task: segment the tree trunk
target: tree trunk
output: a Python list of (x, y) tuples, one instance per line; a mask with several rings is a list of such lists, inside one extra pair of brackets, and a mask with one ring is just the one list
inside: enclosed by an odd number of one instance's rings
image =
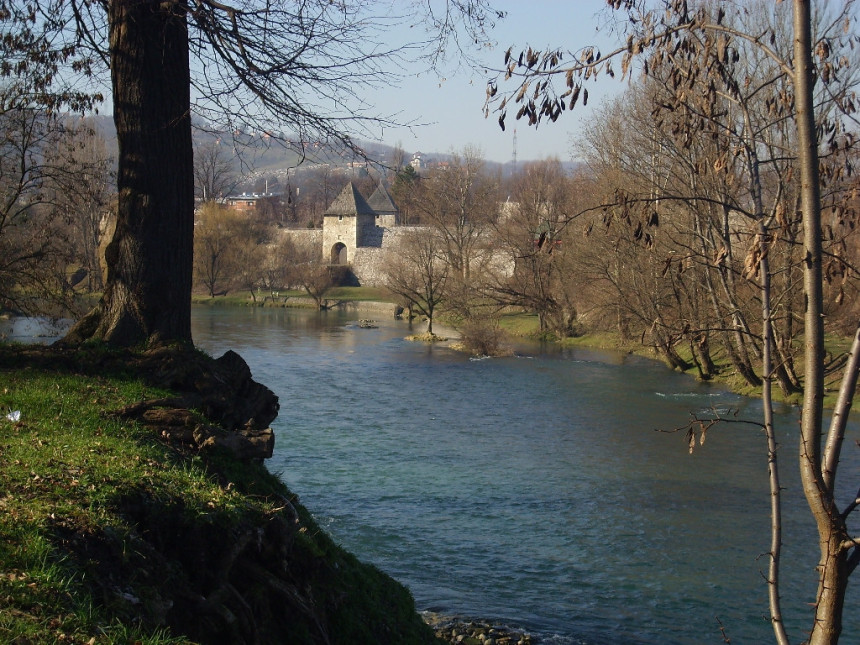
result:
[(118, 144), (118, 206), (116, 231), (105, 253), (108, 272), (104, 295), (98, 306), (70, 332), (71, 342), (92, 337), (123, 346), (149, 342), (191, 341), (190, 313), (193, 243), (193, 156), (191, 139), (189, 45), (186, 18), (179, 2), (130, 2), (126, 0), (110, 0), (108, 10), (114, 114)]
[(690, 336), (690, 343), (691, 355), (699, 373), (699, 378), (704, 381), (711, 380), (717, 372), (717, 369), (710, 354), (710, 349), (709, 340), (707, 332), (702, 332), (695, 336)]
[[(773, 367), (773, 374), (778, 383), (783, 394), (787, 396), (798, 392), (799, 390), (795, 385), (786, 369), (784, 364), (780, 363)], [(781, 356), (778, 348), (775, 344), (774, 349), (777, 354)]]
[[(732, 311), (731, 316), (731, 325), (730, 340), (726, 339), (726, 347), (733, 365), (746, 382), (755, 387), (759, 386), (762, 382), (753, 368), (746, 346), (745, 338), (749, 337), (751, 333), (743, 318), (739, 313), (739, 306), (733, 299), (730, 286), (727, 277), (730, 273), (724, 268), (719, 268), (720, 284)], [(718, 303), (714, 288), (709, 288), (709, 293), (711, 297), (713, 307), (718, 319), (722, 320), (721, 309)]]
[(831, 448), (833, 465), (826, 470), (822, 468), (822, 437), (824, 374), (823, 293), (820, 197), (818, 149), (814, 118), (812, 89), (814, 74), (811, 52), (811, 13), (809, 0), (794, 0), (794, 81), (798, 146), (801, 176), (801, 200), (804, 231), (804, 292), (806, 296), (805, 329), (805, 375), (799, 458), (803, 489), (818, 529), (820, 554), (818, 590), (816, 595), (814, 620), (808, 641), (809, 645), (836, 645), (842, 630), (842, 618), (849, 568), (847, 560), (848, 544), (845, 522), (834, 503), (835, 465), (838, 461), (838, 444)]
[(678, 354), (674, 347), (672, 339), (663, 336), (659, 333), (655, 335), (655, 343), (657, 347), (661, 352), (672, 369), (677, 369), (683, 372), (689, 370), (692, 366)]

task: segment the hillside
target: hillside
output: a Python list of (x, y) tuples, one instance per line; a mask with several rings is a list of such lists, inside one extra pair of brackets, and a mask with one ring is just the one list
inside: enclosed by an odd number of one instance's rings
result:
[[(304, 159), (297, 153), (262, 133), (250, 132), (237, 135), (236, 141), (230, 133), (215, 133), (199, 127), (193, 130), (195, 145), (219, 141), (232, 147), (238, 142), (235, 171), (248, 176), (248, 181), (238, 187), (237, 192), (252, 192), (255, 182), (269, 178), (277, 179), (286, 177), (288, 170), (303, 167), (311, 168), (321, 165), (344, 167), (351, 163), (364, 164), (364, 160), (338, 146), (331, 146), (308, 142)], [(395, 146), (359, 139), (358, 143), (367, 155), (369, 166), (385, 166), (391, 164), (395, 156)], [(108, 152), (116, 158), (116, 139), (112, 116), (89, 116), (97, 131), (106, 139)], [(413, 154), (420, 152), (425, 158), (437, 161), (449, 161), (452, 149), (439, 150), (404, 150), (406, 161), (410, 160)], [(487, 161), (487, 167), (491, 172), (500, 171), (504, 178), (531, 161), (520, 159), (517, 164)], [(580, 166), (578, 162), (562, 160), (562, 165), (566, 171), (571, 172)]]

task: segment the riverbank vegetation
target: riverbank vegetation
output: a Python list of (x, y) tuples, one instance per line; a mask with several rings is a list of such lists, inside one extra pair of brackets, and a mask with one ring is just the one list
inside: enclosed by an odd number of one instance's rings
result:
[[(144, 401), (158, 400), (166, 410), (172, 393), (152, 383), (163, 379), (164, 362), (175, 358), (118, 353), (93, 347), (78, 351), (0, 346), (0, 536), (0, 641), (12, 643), (100, 643), (283, 642), (285, 633), (293, 643), (349, 642), (434, 643), (432, 631), (421, 622), (407, 590), (371, 566), (363, 564), (331, 542), (285, 485), (259, 463), (240, 460), (222, 448), (195, 448), (175, 438), (175, 431), (148, 425), (153, 415), (137, 418), (124, 412)], [(210, 424), (214, 421), (197, 414), (195, 423)], [(210, 359), (187, 357), (187, 364)]]

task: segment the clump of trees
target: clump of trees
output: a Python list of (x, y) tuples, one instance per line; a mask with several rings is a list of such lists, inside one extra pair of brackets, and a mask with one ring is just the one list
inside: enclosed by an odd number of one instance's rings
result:
[(256, 264), (257, 255), (254, 251), (261, 241), (262, 233), (251, 218), (214, 202), (205, 202), (198, 211), (195, 223), (194, 246), (194, 269), (196, 281), (205, 287), (210, 297), (226, 292), (241, 281), (249, 266)]
[(488, 272), (482, 293), (499, 306), (519, 308), (538, 314), (541, 333), (551, 333), (561, 338), (577, 333), (578, 304), (581, 286), (576, 278), (578, 245), (568, 221), (577, 199), (574, 180), (565, 173), (557, 158), (528, 164), (511, 180), (509, 197), (493, 225), (493, 249), (505, 263)]
[(284, 255), (282, 259), (286, 264), (286, 285), (301, 287), (313, 300), (317, 309), (322, 310), (326, 308), (325, 296), (328, 290), (335, 285), (335, 278), (331, 268), (323, 260), (319, 246), (306, 240), (294, 241), (288, 237), (281, 249)]
[(580, 279), (582, 245), (570, 216), (586, 198), (582, 179), (568, 175), (557, 158), (528, 164), (508, 179), (488, 170), (477, 149), (469, 147), (454, 155), (449, 163), (421, 173), (398, 174), (393, 183), (400, 203), (408, 201), (413, 220), (421, 221), (386, 259), (387, 286), (410, 308), (431, 319), (440, 310), (462, 330), (474, 330), (477, 336), (499, 338), (500, 334), (496, 320), (501, 311), (527, 311), (538, 315), (541, 331), (561, 338), (581, 331), (579, 310), (586, 305), (584, 281)]
[(430, 229), (416, 228), (403, 232), (395, 249), (389, 251), (385, 260), (384, 285), (408, 310), (410, 317), (415, 313), (426, 317), (428, 321), (427, 333), (433, 334), (433, 323), (436, 312), (447, 296), (451, 267), (444, 254), (444, 241), (438, 231)]
[(210, 297), (226, 294), (230, 290), (247, 290), (255, 302), (259, 291), (274, 294), (286, 289), (297, 288), (304, 290), (319, 309), (324, 309), (326, 292), (335, 284), (332, 268), (325, 263), (319, 245), (312, 240), (296, 237), (261, 218), (259, 212), (241, 212), (210, 200), (197, 209), (194, 242), (194, 283), (205, 290)]

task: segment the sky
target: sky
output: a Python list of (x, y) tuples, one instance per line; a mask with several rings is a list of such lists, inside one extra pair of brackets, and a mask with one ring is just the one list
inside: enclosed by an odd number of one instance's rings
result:
[[(398, 144), (408, 153), (462, 151), (466, 145), (476, 146), (487, 160), (505, 163), (513, 159), (515, 134), (517, 161), (538, 160), (554, 157), (566, 162), (572, 159), (572, 142), (602, 102), (620, 93), (627, 83), (607, 78), (589, 84), (589, 103), (566, 113), (556, 122), (541, 124), (537, 129), (528, 126), (526, 120), (515, 121), (510, 110), (504, 133), (498, 126), (498, 113), (485, 118), (483, 112), (487, 74), (480, 70), (460, 69), (441, 78), (434, 72), (424, 72), (418, 66), (409, 71), (399, 87), (374, 91), (373, 101), (400, 113), (401, 119), (430, 124), (412, 128), (387, 128), (379, 134), (382, 142), (392, 146)], [(605, 52), (611, 42), (606, 35), (596, 33), (596, 27), (606, 20), (606, 0), (494, 0), (493, 6), (508, 13), (490, 34), (496, 46), (477, 52), (479, 58), (493, 70), (502, 67), (504, 53), (510, 45), (516, 53), (529, 46), (542, 50), (552, 46), (573, 49), (596, 44)]]
[[(537, 129), (527, 126), (526, 121), (514, 121), (515, 111), (509, 111), (505, 132), (498, 126), (498, 113), (485, 118), (483, 112), (487, 78), (497, 76), (486, 71), (501, 68), (505, 51), (512, 46), (515, 54), (531, 45), (534, 49), (560, 48), (576, 50), (589, 45), (598, 45), (603, 52), (617, 42), (597, 32), (597, 26), (607, 21), (607, 0), (489, 0), (494, 8), (507, 14), (488, 35), (491, 42), (471, 52), (479, 63), (477, 68), (459, 65), (457, 60), (450, 61), (440, 72), (428, 71), (426, 60), (398, 70), (403, 80), (396, 86), (375, 88), (366, 100), (374, 112), (385, 115), (396, 115), (401, 122), (420, 124), (410, 127), (388, 128), (370, 135), (356, 133), (357, 138), (366, 140), (372, 136), (376, 141), (392, 146), (398, 145), (408, 153), (422, 152), (426, 154), (460, 152), (467, 146), (475, 147), (486, 160), (503, 163), (513, 161), (515, 136), (517, 161), (542, 160), (553, 156), (565, 162), (572, 159), (572, 143), (601, 102), (621, 92), (626, 83), (602, 77), (597, 81), (588, 81), (589, 99), (587, 106), (578, 105), (574, 111), (566, 111), (556, 123), (543, 123)], [(374, 9), (385, 7), (394, 12), (419, 11), (424, 3), (440, 6), (446, 0), (372, 0)], [(408, 43), (420, 38), (407, 20), (390, 35), (391, 43)], [(109, 97), (100, 112), (107, 115), (112, 109), (109, 88), (100, 88)]]

